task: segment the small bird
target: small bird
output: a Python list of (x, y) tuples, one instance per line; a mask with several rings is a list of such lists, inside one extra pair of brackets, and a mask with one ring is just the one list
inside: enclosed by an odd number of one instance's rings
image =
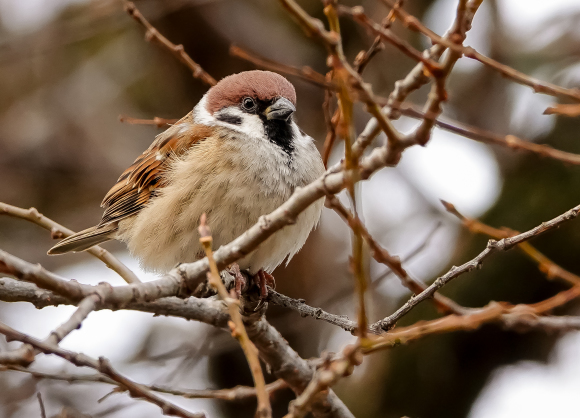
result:
[[(227, 76), (209, 90), (191, 112), (158, 136), (147, 150), (125, 171), (106, 195), (101, 205), (105, 210), (99, 224), (62, 240), (47, 252), (52, 255), (84, 250), (108, 240), (115, 239), (126, 243), (131, 253), (139, 259), (143, 269), (163, 273), (180, 263), (196, 261), (204, 256), (197, 229), (202, 214), (206, 213), (216, 248), (232, 241), (257, 222), (260, 216), (271, 212), (288, 199), (297, 187), (303, 187), (322, 175), (325, 167), (312, 139), (299, 128), (294, 120), (296, 94), (293, 85), (281, 75), (272, 72), (255, 70)], [(263, 297), (267, 296), (266, 283), (273, 278), (269, 274), (286, 259), (290, 260), (300, 249), (319, 220), (323, 205), (322, 198), (300, 214), (295, 224), (284, 227), (239, 261), (237, 268), (248, 271), (258, 283)]]

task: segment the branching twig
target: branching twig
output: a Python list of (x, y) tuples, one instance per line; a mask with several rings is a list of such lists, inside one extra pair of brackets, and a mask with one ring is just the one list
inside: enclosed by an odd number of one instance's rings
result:
[[(441, 45), (461, 55), (478, 61), (490, 68), (499, 72), (506, 77), (520, 84), (531, 87), (535, 92), (555, 96), (567, 97), (580, 102), (580, 90), (576, 89), (569, 89), (558, 86), (548, 82), (544, 82), (529, 76), (481, 54), (471, 47), (459, 45), (446, 38), (440, 36), (435, 33), (426, 27), (415, 17), (406, 12), (401, 8), (393, 8), (397, 16), (405, 26), (412, 30), (419, 32), (426, 36), (433, 42)], [(381, 0), (391, 7), (395, 7), (391, 0)], [(481, 3), (481, 0), (477, 0), (476, 3)]]
[(314, 400), (324, 391), (331, 387), (340, 379), (350, 375), (354, 371), (354, 367), (360, 365), (363, 360), (362, 354), (358, 345), (348, 345), (338, 358), (332, 360), (324, 361), (322, 365), (303, 392), (293, 401), (289, 404), (289, 413), (283, 418), (301, 418), (305, 416)]
[[(63, 338), (73, 331), (80, 328), (81, 324), (92, 311), (95, 310), (101, 298), (96, 294), (87, 297), (80, 302), (77, 309), (67, 321), (50, 333), (49, 337), (44, 340), (44, 343), (50, 345), (58, 345)], [(38, 351), (29, 345), (25, 344), (18, 349), (4, 353), (0, 353), (0, 364), (11, 364), (28, 365), (33, 362)]]
[[(572, 285), (580, 285), (580, 277), (564, 269), (555, 263), (539, 251), (528, 242), (523, 242), (517, 246), (526, 255), (537, 263), (540, 270), (550, 279), (559, 278)], [(476, 219), (472, 219), (464, 216), (456, 209), (454, 205), (448, 202), (441, 200), (446, 210), (457, 217), (463, 224), (467, 228), (473, 233), (481, 233), (489, 236), (495, 239), (507, 238), (518, 234), (518, 231), (510, 230), (505, 228), (499, 229), (489, 226)]]
[[(34, 223), (50, 231), (52, 238), (57, 239), (65, 238), (73, 234), (74, 232), (50, 219), (38, 212), (36, 208), (32, 208), (26, 209), (20, 208), (0, 202), (0, 215), (5, 215), (26, 220)], [(134, 273), (120, 261), (115, 257), (111, 253), (99, 246), (92, 246), (87, 252), (104, 262), (106, 266), (117, 273), (128, 283), (140, 283), (140, 281)]]
[(485, 259), (495, 252), (506, 251), (532, 238), (557, 227), (561, 224), (578, 216), (580, 212), (580, 204), (563, 214), (532, 229), (523, 233), (497, 241), (493, 240), (489, 241), (485, 249), (473, 259), (458, 267), (454, 266), (445, 274), (436, 279), (429, 287), (419, 294), (410, 298), (407, 302), (392, 315), (377, 322), (370, 327), (374, 330), (382, 330), (387, 331), (392, 328), (399, 319), (405, 315), (417, 305), (423, 301), (433, 296), (435, 292), (452, 280), (462, 274), (473, 270), (480, 267)]

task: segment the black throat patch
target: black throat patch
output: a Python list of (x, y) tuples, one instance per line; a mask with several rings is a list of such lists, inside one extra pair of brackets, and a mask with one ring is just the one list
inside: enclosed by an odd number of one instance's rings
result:
[(265, 132), (270, 142), (280, 147), (288, 156), (292, 156), (295, 147), (294, 142), (294, 136), (291, 124), (293, 118), (289, 118), (288, 121), (280, 120), (269, 120), (265, 117), (261, 116), (262, 121), (264, 126)]

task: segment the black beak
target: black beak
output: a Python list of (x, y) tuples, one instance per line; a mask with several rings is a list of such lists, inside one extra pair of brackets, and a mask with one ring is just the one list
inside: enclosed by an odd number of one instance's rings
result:
[(296, 108), (288, 99), (284, 98), (280, 98), (265, 110), (264, 113), (268, 120), (274, 119), (287, 121), (291, 115), (295, 112)]

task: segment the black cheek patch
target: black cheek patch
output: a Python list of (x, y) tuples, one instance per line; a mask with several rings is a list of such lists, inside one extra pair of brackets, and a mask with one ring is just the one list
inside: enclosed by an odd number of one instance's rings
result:
[(238, 116), (225, 113), (221, 113), (223, 114), (218, 114), (216, 117), (217, 120), (235, 125), (239, 125), (238, 126), (242, 124), (242, 118)]

